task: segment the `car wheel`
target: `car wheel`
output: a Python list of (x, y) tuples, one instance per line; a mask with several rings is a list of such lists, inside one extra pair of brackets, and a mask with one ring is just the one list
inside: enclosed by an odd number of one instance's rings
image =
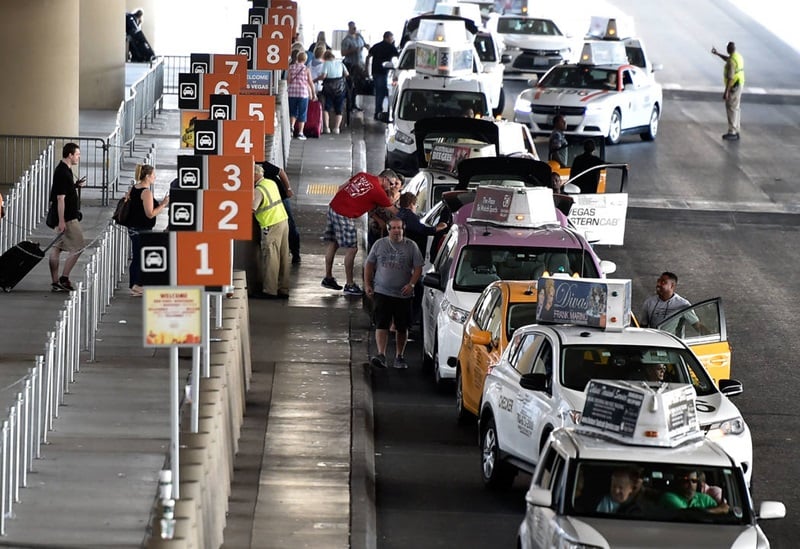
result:
[(659, 119), (659, 109), (655, 105), (651, 114), (650, 121), (647, 130), (639, 135), (643, 141), (651, 141), (655, 140), (658, 131)]
[(615, 144), (619, 143), (621, 135), (621, 115), (620, 111), (615, 109), (612, 113), (609, 128), (609, 132), (606, 140), (608, 144)]
[(456, 409), (457, 419), (459, 424), (465, 424), (471, 416), (472, 414), (466, 410), (463, 405), (463, 389), (461, 372), (461, 368), (459, 367), (456, 373)]
[(501, 460), (496, 426), (493, 418), (489, 418), (483, 431), (481, 439), (482, 473), (482, 478), (485, 485), (490, 488), (495, 489), (505, 489), (510, 487), (513, 481), (515, 474), (515, 470), (506, 463)]

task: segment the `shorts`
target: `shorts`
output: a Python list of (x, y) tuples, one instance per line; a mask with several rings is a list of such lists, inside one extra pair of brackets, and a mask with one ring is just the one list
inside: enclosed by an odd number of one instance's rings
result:
[(326, 93), (323, 93), (325, 100), (325, 110), (331, 112), (329, 111), (334, 111), (336, 115), (341, 115), (343, 112), (347, 96), (346, 93), (338, 94), (332, 97), (332, 96)]
[(374, 315), (374, 319), (377, 329), (389, 329), (393, 320), (396, 331), (406, 331), (410, 327), (412, 298), (401, 298), (384, 295), (376, 292), (373, 299)]
[(294, 117), (299, 122), (305, 123), (307, 118), (307, 112), (309, 100), (307, 97), (289, 97), (288, 100), (289, 111), (290, 117)]
[(325, 231), (323, 235), (323, 240), (333, 242), (342, 248), (358, 248), (357, 233), (355, 219), (346, 217), (339, 214), (334, 211), (329, 206), (327, 217), (327, 223)]
[(75, 252), (80, 251), (85, 247), (84, 238), (80, 223), (77, 219), (74, 219), (66, 222), (66, 227), (62, 238), (53, 246), (57, 249), (63, 251)]

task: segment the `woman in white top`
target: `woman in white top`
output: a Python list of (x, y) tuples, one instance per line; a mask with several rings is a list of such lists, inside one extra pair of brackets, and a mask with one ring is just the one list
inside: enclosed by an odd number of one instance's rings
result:
[[(323, 56), (324, 61), (322, 69), (317, 79), (323, 82), (323, 89), (322, 93), (325, 103), (325, 109), (323, 113), (323, 119), (324, 133), (340, 134), (340, 126), (347, 96), (347, 89), (346, 78), (349, 74), (341, 60), (336, 59), (332, 51), (326, 51)], [(334, 111), (333, 124), (330, 124), (330, 111)]]

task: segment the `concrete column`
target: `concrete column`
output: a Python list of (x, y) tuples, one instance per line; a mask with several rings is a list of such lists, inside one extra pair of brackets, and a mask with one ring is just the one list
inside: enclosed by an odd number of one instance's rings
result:
[[(134, 12), (139, 9), (143, 9), (142, 30), (156, 55), (160, 54), (156, 40), (156, 26), (159, 19), (155, 0), (125, 0), (125, 10), (127, 13)], [(164, 24), (168, 27), (169, 20)]]
[(23, 2), (3, 2), (3, 16), (0, 20), (0, 46), (5, 55), (0, 56), (0, 72), (4, 80), (3, 99), (0, 103), (0, 134), (53, 135), (77, 136), (79, 127), (79, 0), (27, 0)]
[(117, 110), (124, 99), (125, 87), (125, 59), (126, 54), (124, 6), (123, 0), (81, 0), (80, 5), (80, 109)]

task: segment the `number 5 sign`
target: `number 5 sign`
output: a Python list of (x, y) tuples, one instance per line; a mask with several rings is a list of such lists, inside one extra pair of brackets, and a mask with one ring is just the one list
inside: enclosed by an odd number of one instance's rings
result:
[(177, 285), (184, 286), (221, 286), (230, 285), (232, 281), (233, 257), (233, 241), (228, 232), (219, 232), (205, 231), (203, 232), (184, 232), (174, 233), (177, 244)]
[(292, 25), (270, 25), (263, 25), (261, 31), (261, 37), (256, 39), (256, 61), (255, 68), (258, 70), (283, 70), (288, 69), (289, 65), (292, 33)]

